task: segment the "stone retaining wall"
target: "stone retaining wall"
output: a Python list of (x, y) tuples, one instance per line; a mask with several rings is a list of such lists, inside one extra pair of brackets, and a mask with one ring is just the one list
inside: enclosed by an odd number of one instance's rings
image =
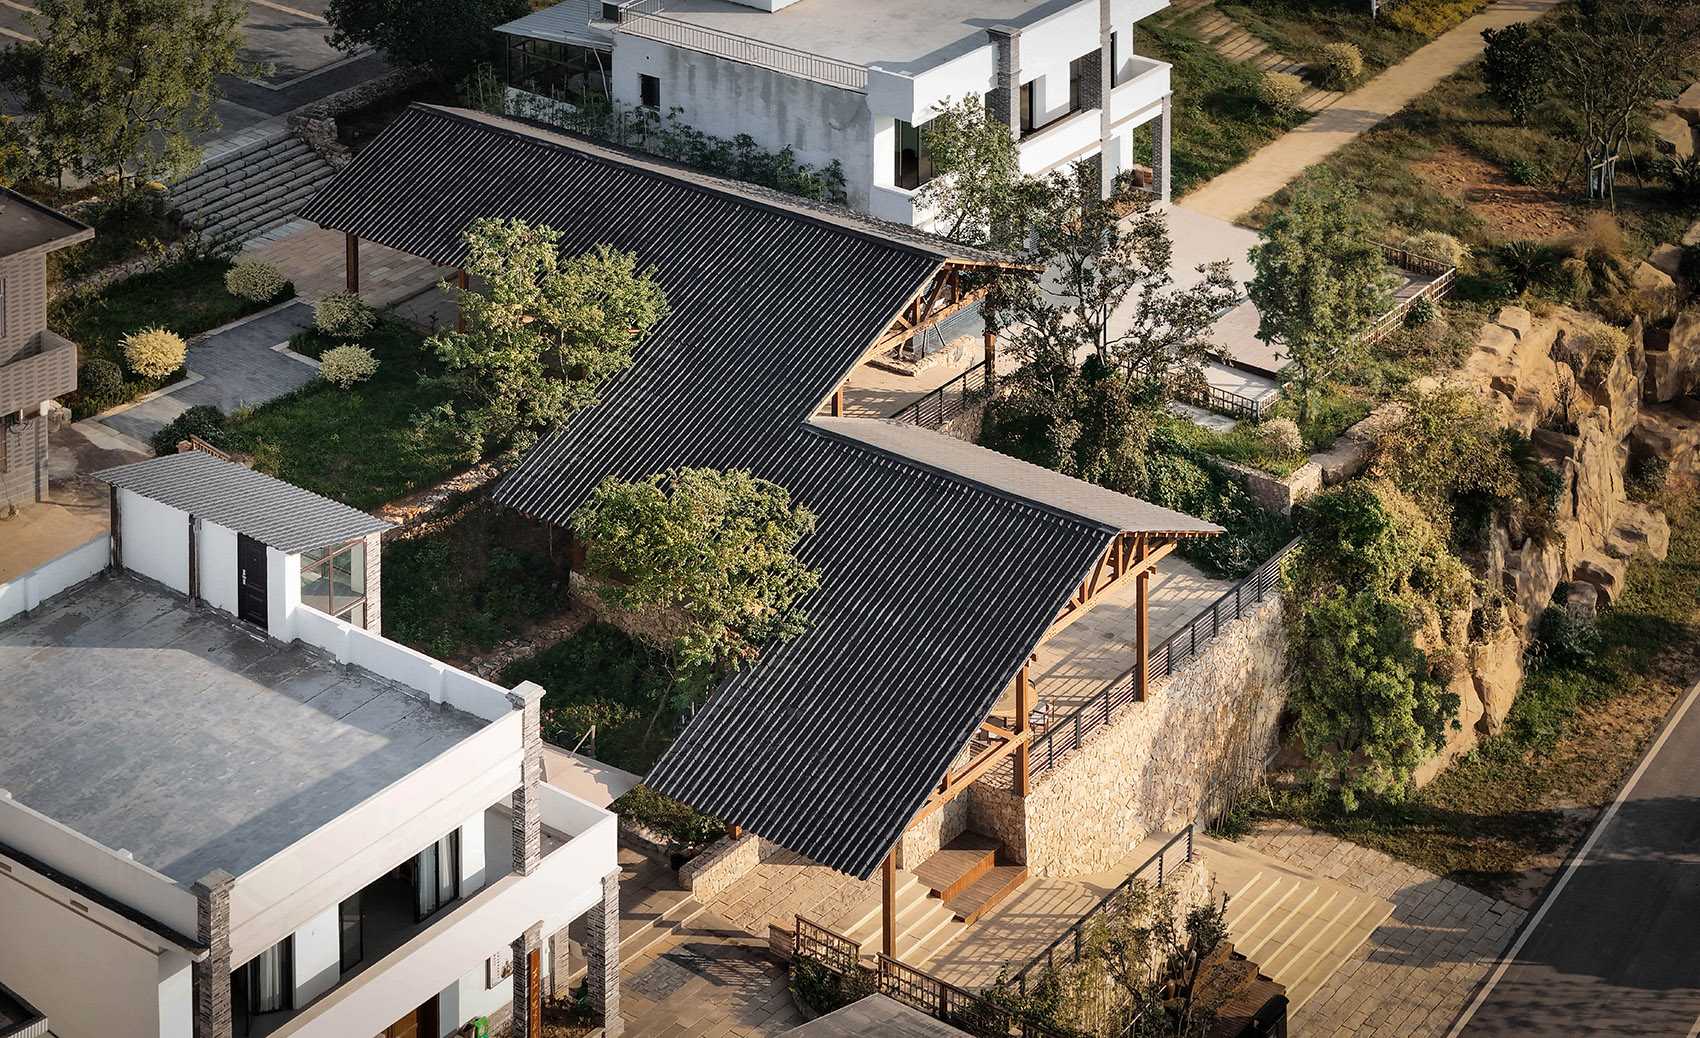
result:
[(706, 850), (679, 869), (679, 879), (700, 903), (718, 896), (737, 883), (760, 863), (760, 839), (751, 833), (735, 838), (728, 834), (709, 846)]
[(1058, 876), (1089, 874), (1109, 868), (1152, 833), (1179, 829), (1263, 769), (1275, 751), (1277, 726), (1287, 692), (1285, 672), (1286, 639), (1279, 596), (1272, 597), (1254, 613), (1227, 626), (1211, 644), (1170, 677), (1155, 683), (1146, 703), (1129, 705), (1110, 725), (1095, 730), (1081, 749), (1069, 754), (1036, 780), (1025, 799), (1014, 794), (1000, 771), (976, 783), (969, 793), (971, 827), (1000, 839), (1036, 874)]

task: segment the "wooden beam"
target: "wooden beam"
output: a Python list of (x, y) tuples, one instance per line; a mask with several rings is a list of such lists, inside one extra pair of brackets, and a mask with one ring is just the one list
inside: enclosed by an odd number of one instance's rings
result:
[(835, 390), (831, 399), (829, 407), (829, 412), (832, 417), (842, 417), (844, 414), (844, 396), (845, 388), (843, 383), (840, 383)]
[[(1047, 638), (1063, 629), (1082, 615), (1095, 599), (1103, 597), (1109, 590), (1130, 578), (1154, 571), (1157, 564), (1178, 546), (1178, 541), (1166, 540), (1153, 550), (1145, 548), (1147, 534), (1130, 535), (1125, 533), (1118, 536), (1100, 560), (1092, 575), (1077, 588), (1045, 634)], [(1099, 582), (1099, 578), (1106, 567), (1113, 571), (1110, 579)], [(1137, 546), (1131, 552), (1132, 560), (1127, 545), (1132, 540)], [(1117, 572), (1118, 556), (1120, 568)]]
[(905, 315), (912, 313), (918, 303), (918, 298), (905, 305), (904, 309), (868, 351), (869, 354), (883, 352), (895, 342), (910, 338), (916, 334), (942, 322), (971, 306), (989, 293), (989, 287), (982, 287), (958, 296), (955, 301), (934, 311), (931, 315), (925, 315), (916, 323), (911, 323)]
[(948, 792), (936, 789), (929, 799), (910, 821), (907, 826), (913, 827), (970, 787), (970, 785), (1031, 739), (1031, 732), (1018, 734), (1014, 739), (1007, 740), (978, 757), (967, 767), (951, 775)]
[(1017, 715), (1015, 728), (1019, 741), (1015, 763), (1015, 783), (1017, 795), (1026, 796), (1029, 791), (1029, 733), (1032, 707), (1029, 672), (1030, 664), (1024, 664), (1016, 678), (1016, 699)]
[(889, 850), (883, 862), (881, 883), (882, 895), (881, 915), (882, 921), (882, 950), (887, 957), (895, 959), (897, 955), (896, 946), (896, 911), (895, 904), (896, 882), (895, 874), (896, 870), (895, 860), (896, 846)]
[(351, 233), (345, 233), (345, 264), (346, 286), (348, 292), (357, 294), (360, 290), (359, 237)]
[[(1148, 690), (1148, 619), (1150, 562), (1146, 536), (1141, 534), (1138, 539), (1136, 551), (1138, 569), (1135, 576), (1136, 584), (1136, 611), (1135, 626), (1136, 640), (1135, 683), (1135, 701), (1142, 702), (1146, 701)], [(1166, 547), (1172, 551), (1173, 541)]]

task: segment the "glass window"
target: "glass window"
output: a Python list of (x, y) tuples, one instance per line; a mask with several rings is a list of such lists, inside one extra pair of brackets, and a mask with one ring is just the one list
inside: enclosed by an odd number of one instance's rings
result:
[(1069, 68), (1069, 112), (1076, 112), (1082, 109), (1084, 102), (1084, 80), (1087, 61), (1086, 56), (1071, 61)]
[(1033, 85), (1031, 81), (1020, 86), (1020, 132), (1023, 137), (1035, 130), (1033, 94)]
[(303, 604), (343, 619), (357, 626), (364, 627), (364, 600), (366, 593), (365, 543), (362, 539), (345, 544), (307, 551), (301, 557), (301, 598)]
[[(233, 1000), (237, 1002), (237, 1007), (252, 1016), (292, 1009), (294, 1000), (293, 940), (291, 935), (253, 958), (238, 970), (233, 982)], [(236, 998), (238, 990), (246, 997)]]
[(918, 127), (902, 120), (895, 120), (894, 182), (897, 187), (907, 190), (914, 190), (933, 179), (934, 171), (932, 157), (922, 134), (931, 126), (931, 121)]
[(1119, 38), (1119, 32), (1112, 31), (1110, 39), (1110, 55), (1111, 83), (1112, 87), (1118, 85), (1120, 81)]
[(418, 918), (422, 920), (457, 898), (459, 891), (459, 834), (457, 829), (416, 855), (414, 871)]
[(352, 896), (339, 904), (340, 954), (340, 969), (345, 972), (361, 962), (363, 958), (363, 918), (361, 910), (361, 893), (357, 892)]
[(577, 101), (588, 95), (608, 96), (608, 54), (594, 49), (519, 37), (510, 37), (507, 52), (507, 85), (560, 100)]
[(640, 102), (643, 107), (657, 110), (661, 107), (660, 90), (660, 83), (658, 77), (640, 74), (639, 78), (640, 94)]

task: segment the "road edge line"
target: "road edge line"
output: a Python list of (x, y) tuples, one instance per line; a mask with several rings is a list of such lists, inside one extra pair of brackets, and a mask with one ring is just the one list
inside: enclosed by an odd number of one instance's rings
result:
[(1463, 1013), (1447, 1033), (1447, 1038), (1459, 1038), (1477, 1011), (1486, 1001), (1577, 869), (1583, 862), (1661, 749), (1672, 731), (1681, 721), (1700, 693), (1700, 680), (1696, 680), (1672, 713), (1667, 716), (1656, 737), (1616, 796), (1600, 815), (1585, 842), (1566, 865), (1555, 884), (1550, 888), (1533, 915), (1527, 919), (1515, 942), (1500, 959), (1498, 964)]

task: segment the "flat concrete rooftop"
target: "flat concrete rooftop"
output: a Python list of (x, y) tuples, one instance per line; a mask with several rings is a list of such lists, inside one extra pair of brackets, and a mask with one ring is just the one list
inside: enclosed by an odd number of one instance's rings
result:
[(802, 0), (776, 12), (765, 12), (726, 0), (671, 0), (662, 12), (668, 17), (727, 32), (748, 39), (866, 66), (877, 65), (892, 72), (918, 72), (988, 43), (984, 30), (997, 25), (1026, 26), (1075, 5), (1081, 0)]
[(193, 608), (185, 598), (128, 574), (103, 578), (50, 599), (33, 618), (19, 617), (0, 625), (0, 728), (7, 740), (0, 758), (0, 783), (17, 801), (112, 849), (128, 849), (137, 861), (187, 885), (220, 867), (237, 877), (482, 729), (489, 722), (430, 702), (298, 645), (280, 645), (221, 613)]

